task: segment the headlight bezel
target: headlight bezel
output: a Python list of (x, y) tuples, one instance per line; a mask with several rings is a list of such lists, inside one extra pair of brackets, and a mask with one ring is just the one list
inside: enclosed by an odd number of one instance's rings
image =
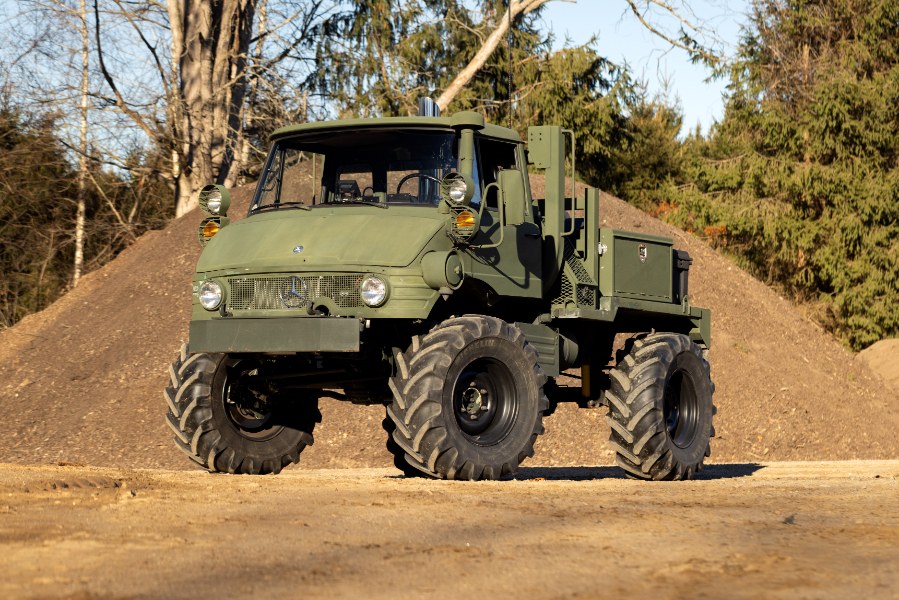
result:
[(479, 213), (472, 210), (468, 207), (454, 210), (450, 224), (450, 232), (453, 238), (462, 242), (466, 242), (476, 234), (479, 228)]
[[(386, 302), (389, 296), (389, 285), (386, 278), (375, 274), (366, 274), (360, 283), (359, 288), (359, 293), (363, 303), (366, 307), (373, 308), (383, 306)], [(371, 285), (375, 285), (375, 293), (372, 297), (365, 294), (373, 290), (365, 288)]]
[(197, 238), (201, 246), (205, 247), (221, 230), (231, 222), (227, 217), (215, 216), (209, 216), (202, 220), (197, 229)]
[[(220, 283), (214, 280), (205, 280), (198, 286), (197, 297), (200, 304), (206, 311), (215, 311), (221, 306), (224, 300), (224, 288)], [(207, 296), (208, 291), (213, 293)], [(209, 303), (209, 299), (215, 300)]]
[(469, 205), (474, 194), (475, 187), (473, 182), (469, 176), (459, 172), (448, 173), (441, 181), (440, 188), (440, 196), (450, 207), (461, 207)]
[(231, 201), (229, 190), (225, 186), (216, 184), (211, 184), (202, 188), (198, 197), (198, 201), (200, 208), (210, 216), (226, 217)]

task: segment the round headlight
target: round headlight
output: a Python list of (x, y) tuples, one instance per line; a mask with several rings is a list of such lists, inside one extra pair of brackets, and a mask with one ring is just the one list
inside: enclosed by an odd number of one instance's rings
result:
[(222, 196), (220, 191), (216, 190), (208, 193), (206, 197), (206, 206), (210, 214), (216, 215), (219, 214), (222, 204)]
[(456, 179), (449, 183), (447, 190), (448, 196), (451, 201), (457, 204), (462, 203), (465, 199), (467, 188), (465, 181), (461, 179)]
[(452, 205), (467, 205), (470, 201), (474, 192), (474, 184), (470, 177), (458, 172), (450, 172), (441, 180), (440, 189), (440, 194), (442, 199)]
[(200, 303), (205, 310), (216, 310), (220, 305), (223, 298), (223, 294), (221, 286), (217, 282), (209, 280), (202, 283), (199, 289), (198, 296)]
[(362, 280), (360, 287), (360, 292), (363, 302), (370, 307), (374, 307), (382, 305), (387, 297), (387, 285), (385, 281), (378, 277), (374, 276), (368, 276)]

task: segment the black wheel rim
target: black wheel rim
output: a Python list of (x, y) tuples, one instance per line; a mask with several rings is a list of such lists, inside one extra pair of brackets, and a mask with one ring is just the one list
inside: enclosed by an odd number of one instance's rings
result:
[(695, 385), (689, 373), (684, 370), (677, 370), (669, 379), (666, 385), (664, 400), (664, 417), (668, 435), (674, 445), (683, 449), (689, 447), (695, 438), (699, 427), (699, 400)]
[(452, 392), (453, 412), (457, 424), (463, 435), (475, 444), (485, 446), (496, 444), (505, 438), (512, 430), (519, 411), (520, 400), (512, 373), (506, 365), (492, 358), (480, 358), (469, 363), (461, 372), (454, 383)]
[(257, 364), (247, 361), (241, 361), (226, 367), (226, 376), (223, 381), (221, 393), (222, 402), (228, 419), (240, 435), (248, 439), (259, 441), (272, 438), (280, 432), (281, 426), (273, 426), (273, 413), (266, 396), (252, 388), (249, 384), (250, 379), (258, 377), (259, 371)]

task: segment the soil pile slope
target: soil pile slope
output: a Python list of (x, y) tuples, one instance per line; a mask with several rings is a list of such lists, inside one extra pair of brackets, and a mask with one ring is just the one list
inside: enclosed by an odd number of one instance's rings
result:
[[(85, 277), (79, 287), (44, 311), (0, 334), (0, 407), (8, 420), (7, 437), (0, 449), (0, 462), (89, 464), (98, 466), (192, 468), (192, 463), (177, 450), (163, 421), (166, 369), (180, 343), (186, 340), (190, 306), (190, 278), (200, 250), (194, 235), (201, 216), (196, 211), (161, 231), (148, 233), (108, 266)], [(670, 236), (694, 258), (690, 286), (693, 303), (714, 310), (712, 360), (718, 412), (711, 461), (739, 461), (809, 459), (894, 458), (899, 456), (897, 393), (791, 305), (701, 242), (652, 218), (606, 194), (601, 199), (602, 225)], [(322, 400), (323, 423), (316, 429), (316, 444), (305, 452), (301, 463), (310, 467), (389, 466), (380, 424), (383, 408), (345, 405), (332, 400)], [(564, 405), (546, 421), (547, 434), (538, 442), (537, 454), (530, 464), (602, 465), (612, 462), (603, 410), (580, 410)], [(235, 191), (233, 216), (245, 214), (249, 190)]]
[(899, 397), (899, 339), (886, 339), (878, 342), (867, 348), (858, 354), (858, 359), (862, 360), (865, 364), (891, 384)]

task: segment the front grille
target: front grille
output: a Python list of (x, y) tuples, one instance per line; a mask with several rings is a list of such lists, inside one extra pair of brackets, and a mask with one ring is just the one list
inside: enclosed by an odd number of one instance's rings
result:
[(363, 306), (359, 291), (362, 275), (351, 274), (347, 275), (260, 276), (254, 277), (233, 277), (228, 279), (230, 294), (229, 308), (236, 310), (257, 310), (304, 309), (307, 302), (313, 302), (321, 298), (328, 298), (340, 308), (353, 308)]

